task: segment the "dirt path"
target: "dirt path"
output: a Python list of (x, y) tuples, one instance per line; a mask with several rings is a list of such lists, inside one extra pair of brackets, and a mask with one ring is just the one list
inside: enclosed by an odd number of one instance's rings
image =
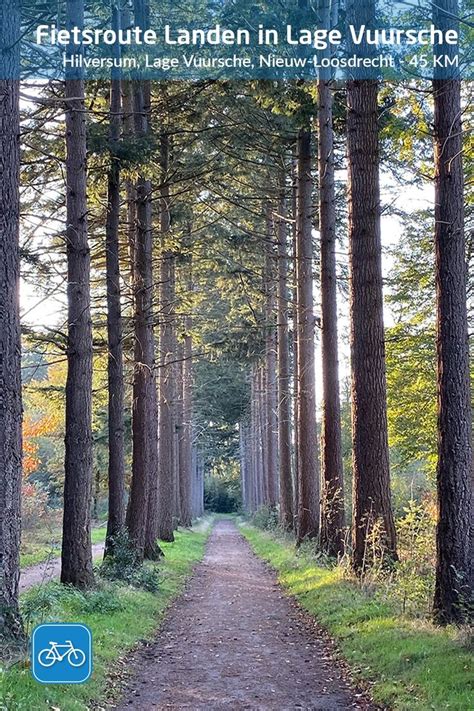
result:
[[(60, 577), (61, 563), (61, 558), (53, 558), (24, 569), (20, 575), (20, 592), (23, 592), (33, 586), (41, 584)], [(98, 557), (103, 553), (104, 547), (102, 543), (92, 545), (92, 553), (94, 558)]]
[(331, 650), (317, 635), (314, 628), (282, 592), (273, 574), (252, 552), (233, 524), (227, 521), (218, 523), (211, 535), (203, 563), (199, 565), (184, 594), (172, 608), (156, 640), (130, 657), (131, 676), (122, 700), (116, 707), (120, 710), (152, 711), (158, 709), (271, 709), (282, 711), (289, 709), (318, 709), (333, 710), (370, 708), (350, 687), (340, 668), (331, 658)]

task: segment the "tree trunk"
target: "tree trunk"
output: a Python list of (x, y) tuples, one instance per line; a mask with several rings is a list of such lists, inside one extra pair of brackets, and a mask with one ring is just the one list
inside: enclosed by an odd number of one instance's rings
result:
[[(68, 368), (65, 397), (65, 468), (61, 582), (81, 588), (89, 588), (94, 582), (92, 562), (91, 530), (91, 506), (93, 471), (92, 412), (92, 330), (90, 306), (90, 251), (88, 241), (87, 212), (87, 173), (86, 120), (83, 78), (78, 70), (68, 70), (66, 77), (65, 87), (66, 109), (66, 170), (67, 192), (66, 200), (67, 220), (66, 233), (68, 284), (68, 337), (67, 354)], [(84, 23), (84, 3), (76, 0), (68, 0), (66, 6), (67, 28), (82, 27)], [(67, 51), (77, 53), (77, 48), (70, 47)]]
[(298, 438), (297, 434), (299, 429), (298, 424), (298, 377), (297, 373), (298, 351), (297, 324), (297, 290), (296, 286), (297, 222), (297, 159), (295, 150), (295, 155), (292, 165), (292, 217), (293, 221), (292, 228), (292, 323), (293, 327), (292, 334), (292, 370), (293, 392), (292, 402), (293, 420), (293, 487), (294, 491), (293, 504), (293, 527), (296, 532), (297, 526), (297, 519), (299, 496), (299, 473)]
[[(396, 558), (396, 537), (391, 502), (386, 402), (385, 351), (383, 313), (383, 297), (381, 251), (378, 123), (378, 88), (376, 80), (348, 81), (347, 90), (348, 114), (347, 118), (349, 183), (349, 241), (352, 383), (353, 477), (353, 565), (357, 571), (363, 570), (370, 562), (367, 557), (368, 540), (377, 525), (381, 527), (378, 545), (391, 558)], [(365, 20), (368, 26), (373, 26), (374, 3), (368, 3), (368, 16), (360, 17), (359, 6), (352, 2), (352, 16), (355, 24)]]
[(298, 393), (298, 428), (299, 490), (297, 543), (309, 538), (315, 538), (319, 532), (319, 473), (317, 443), (315, 383), (315, 359), (314, 336), (315, 319), (313, 309), (313, 259), (312, 236), (312, 188), (311, 165), (311, 131), (302, 128), (298, 136), (298, 177), (297, 232), (296, 275), (298, 358), (297, 365)]
[(269, 506), (275, 508), (278, 501), (278, 437), (277, 404), (276, 350), (277, 346), (275, 314), (276, 316), (275, 289), (276, 284), (275, 269), (274, 240), (273, 233), (274, 229), (271, 205), (269, 203), (266, 208), (266, 235), (267, 239), (265, 247), (265, 281), (266, 303), (266, 347), (264, 368), (265, 372), (265, 441), (267, 457), (268, 501)]
[[(149, 180), (140, 174), (136, 187), (136, 222), (134, 264), (134, 299), (135, 303), (134, 326), (134, 370), (132, 416), (132, 441), (133, 445), (132, 478), (126, 521), (130, 539), (138, 560), (159, 558), (160, 552), (156, 542), (156, 499), (154, 492), (157, 485), (157, 474), (158, 458), (157, 449), (158, 433), (156, 400), (153, 295), (153, 245), (152, 222), (152, 186)], [(139, 137), (145, 137), (149, 132), (150, 88), (147, 81), (135, 84), (133, 93), (134, 109), (134, 133)], [(149, 27), (149, 9), (147, 0), (134, 0), (135, 23), (144, 28)]]
[[(335, 255), (336, 243), (336, 223), (334, 165), (333, 98), (330, 81), (330, 72), (325, 72), (318, 81), (319, 166), (321, 273), (321, 335), (323, 404), (321, 450), (322, 478), (321, 534), (321, 546), (330, 556), (337, 556), (343, 552), (345, 519), (344, 510), (343, 469), (341, 435), (338, 348), (336, 259)], [(325, 15), (322, 19), (325, 27), (329, 24), (329, 14), (330, 4), (328, 0)]]
[(162, 184), (161, 191), (161, 250), (160, 297), (160, 352), (159, 403), (160, 407), (159, 422), (160, 457), (159, 468), (159, 537), (166, 541), (173, 541), (173, 514), (175, 507), (175, 430), (173, 414), (174, 380), (174, 344), (173, 329), (174, 289), (174, 254), (167, 243), (170, 224), (170, 193), (168, 184), (169, 148), (169, 137), (162, 133), (161, 142)]
[(288, 269), (286, 212), (285, 189), (285, 176), (283, 172), (280, 181), (280, 190), (278, 216), (278, 311), (277, 323), (278, 379), (278, 440), (280, 487), (279, 495), (280, 507), (280, 522), (285, 530), (291, 530), (293, 526), (293, 494), (291, 453), (290, 381), (289, 350), (288, 315), (288, 298), (287, 275)]
[[(444, 77), (434, 79), (435, 183), (435, 243), (436, 257), (438, 400), (438, 457), (437, 472), (438, 506), (436, 581), (434, 601), (434, 613), (436, 621), (442, 624), (468, 622), (472, 615), (473, 575), (473, 484), (469, 366), (469, 352), (466, 297), (466, 274), (464, 223), (464, 193), (462, 155), (461, 90), (459, 77), (453, 72), (448, 78), (444, 69)], [(453, 28), (459, 10), (457, 0), (442, 0), (434, 10), (434, 24), (441, 28)]]
[(191, 526), (192, 520), (191, 486), (192, 478), (192, 382), (193, 378), (192, 371), (192, 337), (191, 333), (192, 323), (191, 315), (186, 315), (185, 320), (185, 330), (182, 369), (182, 385), (183, 389), (182, 398), (182, 427), (180, 449), (180, 471), (181, 525), (187, 527)]
[[(105, 556), (113, 553), (114, 539), (124, 527), (125, 519), (125, 463), (124, 440), (124, 382), (122, 341), (123, 337), (121, 299), (119, 229), (120, 207), (120, 163), (116, 152), (121, 136), (122, 123), (121, 84), (120, 76), (112, 75), (110, 98), (110, 137), (111, 164), (108, 177), (108, 199), (106, 229), (106, 268), (107, 302), (108, 366), (108, 449), (109, 453), (108, 472), (108, 516), (105, 551)], [(118, 10), (113, 5), (113, 25), (117, 29), (120, 24)]]
[(18, 38), (20, 33), (20, 13), (16, 0), (5, 0), (0, 9), (0, 366), (0, 459), (2, 463), (0, 474), (0, 646), (11, 647), (12, 643), (23, 642), (23, 635), (18, 603), (19, 565), (19, 553), (21, 522), (20, 507), (22, 472), (22, 446), (21, 351), (19, 302), (19, 279), (20, 269), (19, 246), (19, 168), (20, 164), (19, 145), (20, 128), (19, 121), (19, 83), (17, 79), (19, 68)]

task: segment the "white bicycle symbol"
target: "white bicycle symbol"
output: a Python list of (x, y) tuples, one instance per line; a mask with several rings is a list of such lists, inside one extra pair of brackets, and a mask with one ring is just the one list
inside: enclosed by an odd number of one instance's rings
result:
[[(56, 642), (50, 642), (48, 647), (42, 650), (38, 654), (38, 661), (41, 666), (46, 667), (53, 666), (56, 662), (60, 662), (64, 659), (67, 658), (68, 663), (73, 667), (80, 667), (86, 662), (86, 655), (82, 650), (74, 648), (72, 642), (66, 640), (66, 644), (60, 644)], [(60, 649), (65, 650), (61, 654)]]

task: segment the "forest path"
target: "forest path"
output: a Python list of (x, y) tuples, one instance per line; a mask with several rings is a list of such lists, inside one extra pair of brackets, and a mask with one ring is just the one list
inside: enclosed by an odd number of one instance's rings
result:
[[(50, 580), (59, 579), (61, 570), (61, 558), (50, 558), (41, 563), (28, 567), (21, 571), (19, 588), (21, 593), (36, 585), (49, 582)], [(92, 552), (93, 558), (100, 557), (104, 550), (104, 543), (92, 544)]]
[(172, 607), (156, 639), (124, 660), (131, 672), (122, 700), (115, 707), (122, 711), (133, 709), (140, 711), (162, 709), (274, 709), (280, 711), (288, 709), (317, 709), (332, 710), (373, 708), (351, 689), (340, 666), (332, 659), (330, 646), (319, 638), (313, 624), (302, 614), (297, 605), (284, 595), (274, 575), (253, 553), (232, 522), (222, 521), (217, 523), (209, 539), (204, 560), (196, 569), (184, 593)]

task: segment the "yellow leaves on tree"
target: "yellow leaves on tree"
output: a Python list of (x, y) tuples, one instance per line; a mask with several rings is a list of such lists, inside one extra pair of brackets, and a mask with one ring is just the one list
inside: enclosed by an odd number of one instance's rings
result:
[(38, 438), (46, 436), (52, 432), (57, 428), (57, 417), (50, 415), (39, 418), (32, 418), (30, 415), (25, 417), (23, 423), (23, 473), (26, 478), (38, 469), (41, 462), (38, 455), (39, 449)]

